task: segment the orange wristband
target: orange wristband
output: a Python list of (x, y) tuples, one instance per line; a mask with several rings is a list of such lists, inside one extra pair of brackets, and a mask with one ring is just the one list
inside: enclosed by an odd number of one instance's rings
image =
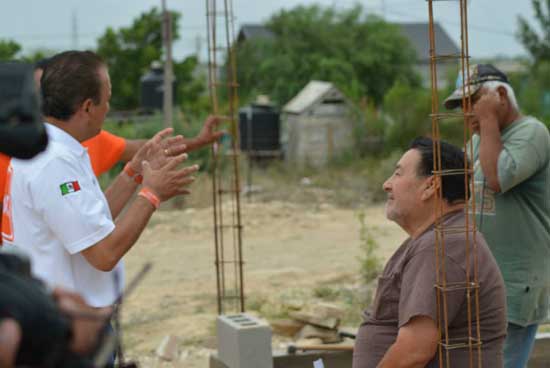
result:
[(160, 205), (160, 200), (157, 196), (157, 195), (152, 192), (149, 188), (145, 187), (139, 191), (138, 195), (143, 197), (149, 201), (155, 208), (156, 209), (158, 209)]
[(141, 184), (143, 180), (143, 176), (141, 174), (137, 174), (132, 168), (130, 165), (129, 161), (124, 167), (123, 170), (129, 177), (134, 179), (134, 180), (137, 184)]

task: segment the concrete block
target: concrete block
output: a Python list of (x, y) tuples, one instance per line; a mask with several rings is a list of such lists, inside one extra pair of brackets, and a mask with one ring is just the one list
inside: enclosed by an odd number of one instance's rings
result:
[(229, 368), (272, 368), (273, 364), (271, 344), (271, 328), (267, 323), (247, 314), (230, 315), (218, 316), (217, 321), (218, 356), (221, 361)]
[(315, 326), (332, 329), (337, 329), (341, 319), (332, 317), (321, 316), (308, 312), (290, 312), (289, 315), (292, 319), (310, 324)]
[(337, 305), (330, 303), (318, 303), (313, 305), (312, 309), (314, 314), (322, 318), (331, 318), (342, 319), (345, 313), (343, 308)]
[(299, 339), (295, 342), (295, 346), (300, 346), (298, 347), (304, 346), (321, 345), (323, 344), (323, 340), (320, 338), (305, 338), (303, 339)]
[(273, 332), (279, 335), (290, 337), (293, 337), (299, 331), (304, 327), (304, 324), (305, 323), (289, 319), (277, 319), (279, 320), (274, 320), (270, 322), (272, 329), (273, 327)]
[(175, 361), (178, 356), (178, 340), (174, 335), (165, 336), (156, 351), (156, 355), (162, 359), (169, 361)]
[(295, 337), (298, 340), (302, 339), (317, 338), (321, 339), (325, 343), (336, 343), (341, 341), (341, 337), (339, 335), (337, 330), (326, 329), (310, 325), (305, 325)]

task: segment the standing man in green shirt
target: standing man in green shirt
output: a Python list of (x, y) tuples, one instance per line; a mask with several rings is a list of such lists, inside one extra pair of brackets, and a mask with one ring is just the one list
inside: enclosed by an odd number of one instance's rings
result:
[[(487, 64), (473, 66), (470, 70), (470, 85), (465, 88), (471, 95), (473, 109), (472, 126), (474, 134), (470, 143), (473, 149), (474, 187), (476, 203), (476, 221), (499, 265), (505, 282), (507, 293), (508, 323), (507, 337), (504, 350), (505, 368), (522, 368), (526, 366), (533, 345), (538, 324), (546, 320), (549, 306), (550, 288), (550, 190), (550, 135), (545, 125), (535, 118), (521, 114), (512, 88), (505, 74), (493, 66)], [(460, 79), (455, 92), (445, 100), (445, 107), (451, 109), (461, 107), (463, 90)]]

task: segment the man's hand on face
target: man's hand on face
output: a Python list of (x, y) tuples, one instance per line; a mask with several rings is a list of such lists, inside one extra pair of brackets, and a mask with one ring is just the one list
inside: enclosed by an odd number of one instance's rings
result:
[(106, 322), (110, 316), (111, 308), (107, 308), (99, 309), (91, 307), (85, 303), (82, 297), (78, 294), (57, 288), (53, 292), (53, 296), (56, 301), (61, 312), (67, 316), (71, 321), (72, 333), (72, 339), (70, 345), (71, 351), (80, 355), (85, 355), (90, 353), (97, 345), (101, 330), (105, 327)]
[(161, 167), (156, 169), (146, 161), (142, 162), (143, 172), (143, 186), (149, 188), (161, 201), (165, 201), (175, 196), (190, 193), (186, 187), (196, 179), (191, 175), (199, 169), (198, 165), (181, 168), (177, 166), (187, 159), (187, 154), (182, 154), (178, 156), (169, 158), (167, 164)]
[(147, 161), (152, 169), (158, 169), (166, 165), (171, 158), (181, 155), (187, 148), (185, 144), (183, 143), (184, 139), (182, 135), (174, 136), (170, 136), (173, 132), (172, 128), (166, 128), (158, 133), (143, 145), (134, 156), (130, 162), (130, 165), (133, 170), (139, 174), (142, 174), (142, 162)]
[(495, 91), (487, 91), (476, 101), (473, 107), (474, 119), (473, 117), (472, 125), (475, 131), (480, 131), (485, 127), (490, 124), (498, 125), (498, 112), (501, 107), (501, 103), (499, 94)]

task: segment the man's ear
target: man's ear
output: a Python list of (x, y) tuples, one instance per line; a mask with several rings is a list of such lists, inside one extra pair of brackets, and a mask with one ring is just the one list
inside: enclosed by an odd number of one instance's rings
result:
[(421, 198), (423, 201), (428, 200), (436, 195), (439, 189), (440, 185), (441, 177), (431, 176), (426, 179), (426, 181), (424, 185), (424, 190), (422, 191)]
[(84, 101), (81, 105), (81, 108), (83, 112), (89, 113), (93, 104), (93, 100), (90, 98), (89, 98), (85, 100)]
[(508, 93), (505, 87), (501, 86), (500, 85), (497, 89), (497, 92), (499, 96), (501, 104), (508, 102)]

